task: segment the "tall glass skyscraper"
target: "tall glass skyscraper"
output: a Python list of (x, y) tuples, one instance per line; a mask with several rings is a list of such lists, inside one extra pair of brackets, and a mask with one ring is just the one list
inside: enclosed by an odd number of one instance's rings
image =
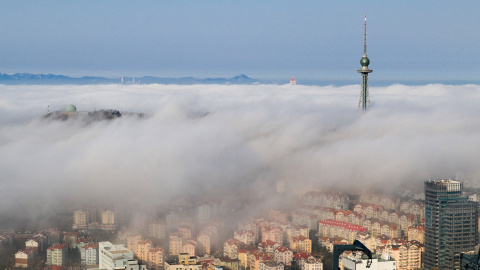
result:
[(433, 267), (440, 269), (458, 269), (459, 257), (460, 253), (473, 250), (478, 241), (478, 208), (477, 203), (468, 201), (468, 196), (463, 196), (463, 184), (456, 180), (429, 180), (424, 182), (425, 190), (425, 252), (424, 265), (425, 269), (429, 269)]

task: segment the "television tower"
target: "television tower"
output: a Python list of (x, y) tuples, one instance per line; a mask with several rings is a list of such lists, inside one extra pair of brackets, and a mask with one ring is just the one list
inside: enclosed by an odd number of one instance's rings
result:
[(361, 107), (363, 111), (366, 111), (370, 106), (370, 102), (368, 88), (368, 73), (370, 73), (374, 71), (368, 68), (370, 61), (367, 56), (366, 29), (366, 16), (365, 14), (364, 33), (364, 51), (363, 56), (360, 61), (360, 63), (362, 67), (361, 69), (357, 70), (357, 72), (362, 74), (361, 89), (361, 91), (359, 103), (359, 108)]

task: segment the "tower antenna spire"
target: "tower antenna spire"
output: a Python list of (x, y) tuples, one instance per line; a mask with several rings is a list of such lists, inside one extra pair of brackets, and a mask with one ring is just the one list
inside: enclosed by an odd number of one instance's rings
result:
[(367, 19), (365, 14), (364, 29), (364, 55), (367, 56), (367, 43), (366, 41), (367, 33), (366, 31)]
[(367, 56), (366, 29), (366, 16), (365, 14), (364, 29), (364, 52), (362, 57), (360, 61), (361, 67), (362, 65), (361, 69), (357, 70), (357, 72), (362, 74), (361, 89), (359, 104), (359, 108), (361, 107), (363, 111), (365, 111), (370, 107), (370, 103), (368, 87), (368, 73), (370, 73), (374, 71), (368, 68), (370, 61)]

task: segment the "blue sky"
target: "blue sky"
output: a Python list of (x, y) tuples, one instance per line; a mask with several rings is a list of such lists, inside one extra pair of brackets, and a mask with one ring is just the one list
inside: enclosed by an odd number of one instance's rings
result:
[(356, 80), (363, 47), (363, 18), (366, 13), (368, 20), (368, 52), (374, 72), (371, 76), (378, 80), (477, 80), (480, 76), (480, 5), (477, 1), (255, 1), (238, 1), (0, 1), (0, 71), (7, 73), (25, 72), (66, 74), (75, 76), (94, 75), (111, 77), (151, 75), (162, 77), (194, 76), (201, 77), (232, 76), (243, 73), (255, 78), (288, 78)]

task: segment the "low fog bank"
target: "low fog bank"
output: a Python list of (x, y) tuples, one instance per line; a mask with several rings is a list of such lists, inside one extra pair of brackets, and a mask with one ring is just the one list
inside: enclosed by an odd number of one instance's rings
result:
[[(406, 186), (421, 190), (424, 179), (454, 177), (458, 172), (477, 176), (480, 172), (480, 85), (451, 86), (443, 85), (374, 87), (370, 89), (372, 107), (366, 114), (357, 109), (360, 87), (356, 85), (340, 87), (257, 85), (193, 85), (189, 86), (167, 85), (113, 85), (63, 86), (0, 86), (0, 213), (13, 213), (22, 209), (20, 215), (48, 215), (58, 206), (98, 203), (138, 207), (150, 206), (173, 201), (180, 196), (226, 195), (241, 193), (254, 197), (267, 197), (275, 192), (275, 181), (285, 181), (288, 192), (298, 193), (310, 189), (327, 189), (334, 188), (351, 192), (372, 189), (388, 192)], [(144, 118), (124, 117), (109, 121), (97, 121), (87, 124), (82, 121), (48, 121), (42, 118), (48, 111), (62, 110), (73, 103), (79, 112), (113, 108), (122, 112), (141, 112), (150, 116)]]

